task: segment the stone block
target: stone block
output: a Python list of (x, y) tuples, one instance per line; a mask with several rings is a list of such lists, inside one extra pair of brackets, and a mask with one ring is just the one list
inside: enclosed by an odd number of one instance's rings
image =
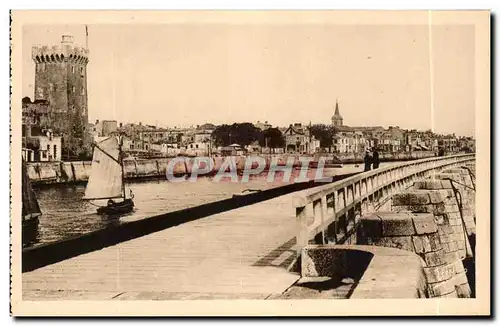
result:
[(461, 220), (460, 221), (460, 225), (454, 225), (452, 226), (453, 230), (453, 233), (461, 235), (461, 239), (463, 240), (465, 236), (464, 235), (464, 231), (463, 226)]
[(442, 192), (436, 191), (430, 191), (428, 192), (430, 199), (431, 203), (434, 204), (438, 203), (442, 203), (444, 199), (441, 193)]
[(377, 213), (382, 222), (382, 234), (384, 237), (389, 236), (399, 236), (412, 235), (416, 234), (416, 233), (411, 215), (407, 213), (387, 213)]
[(358, 238), (371, 237), (378, 238), (382, 236), (382, 220), (378, 215), (374, 214), (370, 214), (361, 216), (359, 221), (358, 232)]
[(441, 215), (446, 213), (446, 208), (444, 204), (442, 203), (436, 203), (438, 204), (430, 205), (433, 209), (432, 208), (432, 213), (435, 215)]
[(416, 234), (426, 234), (433, 233), (437, 232), (438, 228), (438, 227), (433, 214), (413, 214), (412, 217), (415, 229)]
[(451, 181), (449, 180), (441, 180), (442, 189), (453, 189), (452, 186)]
[(448, 225), (448, 220), (446, 214), (434, 214), (436, 222), (440, 227), (444, 225)]
[(460, 211), (458, 205), (455, 203), (451, 203), (453, 204), (445, 204), (445, 208), (447, 213), (459, 213)]
[(427, 235), (424, 235), (420, 236), (413, 236), (412, 239), (414, 245), (414, 249), (416, 253), (421, 254), (431, 252), (432, 250), (431, 244), (429, 239)]
[(462, 224), (462, 220), (460, 219), (450, 219), (449, 221), (449, 225), (454, 226), (460, 226), (460, 228)]
[(447, 214), (450, 220), (451, 219), (461, 219), (461, 215), (459, 211), (457, 212), (453, 212), (447, 213)]
[(463, 284), (456, 286), (456, 291), (458, 299), (459, 298), (470, 298), (472, 293), (471, 294), (471, 289), (468, 283), (467, 284)]
[(397, 194), (393, 195), (393, 200), (392, 205), (395, 206), (403, 206), (424, 205), (429, 204), (431, 203), (430, 198), (427, 192), (405, 192)]
[(440, 296), (439, 298), (444, 298), (442, 299), (446, 298), (448, 299), (449, 298), (458, 298), (458, 296), (456, 292), (457, 291), (454, 291), (450, 293), (445, 295)]
[(426, 179), (428, 180), (423, 180), (415, 181), (413, 186), (414, 186), (415, 189), (423, 189), (427, 190), (438, 189), (442, 189), (442, 185), (440, 180), (432, 179)]
[(432, 234), (430, 234), (427, 236), (430, 242), (432, 252), (433, 251), (435, 251), (441, 249), (442, 247), (441, 241), (439, 235), (436, 233)]
[(448, 224), (443, 224), (445, 225), (440, 225), (438, 228), (441, 234), (441, 231), (444, 234), (453, 234), (454, 232), (454, 230), (452, 226)]
[(411, 236), (395, 236), (393, 237), (387, 237), (376, 239), (372, 239), (372, 244), (377, 246), (388, 247), (406, 250), (409, 251), (414, 252), (413, 242), (412, 241)]
[(443, 260), (444, 255), (444, 251), (442, 249), (432, 252), (428, 252), (423, 255), (424, 260), (427, 266), (431, 267), (432, 266), (439, 266), (447, 263)]
[(443, 249), (447, 252), (454, 252), (458, 251), (458, 246), (456, 242), (453, 241), (443, 244)]
[(452, 264), (444, 264), (443, 265), (431, 267), (424, 267), (423, 269), (426, 276), (427, 281), (429, 284), (438, 282), (442, 282), (448, 280), (454, 276), (455, 275), (455, 271)]
[(457, 261), (460, 261), (460, 257), (458, 253), (458, 252), (454, 251), (456, 252), (443, 252), (443, 259), (445, 263), (450, 264), (451, 264)]
[[(455, 274), (463, 274), (463, 275), (465, 278), (465, 282), (467, 282), (467, 280), (465, 272), (465, 268), (461, 259), (459, 259), (449, 263), (452, 265), (455, 272)], [(463, 280), (462, 278), (462, 282), (463, 284)]]
[(452, 278), (449, 278), (451, 279), (442, 282), (434, 283), (428, 285), (428, 292), (430, 297), (439, 297), (444, 296), (456, 291), (456, 285)]

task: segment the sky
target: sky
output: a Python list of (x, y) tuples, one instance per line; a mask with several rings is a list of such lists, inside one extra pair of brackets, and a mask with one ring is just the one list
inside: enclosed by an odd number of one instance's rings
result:
[[(442, 25), (436, 26), (418, 25), (252, 24), (190, 24), (110, 24), (88, 25), (90, 55), (87, 69), (89, 121), (106, 119), (163, 126), (188, 126), (210, 122), (215, 124), (266, 121), (276, 126), (287, 126), (293, 122), (330, 124), (337, 100), (346, 126), (393, 126), (461, 135), (474, 135), (475, 115), (474, 27), (470, 25)], [(35, 66), (31, 58), (31, 46), (39, 44), (55, 45), (60, 43), (62, 33), (73, 35), (76, 43), (85, 45), (85, 25), (24, 25), (23, 30), (23, 95), (33, 98)]]

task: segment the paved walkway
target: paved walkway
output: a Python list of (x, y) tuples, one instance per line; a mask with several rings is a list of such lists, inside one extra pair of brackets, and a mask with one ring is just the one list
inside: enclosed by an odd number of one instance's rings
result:
[(218, 214), (174, 227), (97, 251), (79, 256), (23, 274), (23, 300), (88, 299), (92, 300), (107, 299), (127, 300), (134, 299), (222, 299), (245, 298), (264, 299), (283, 292), (298, 279), (300, 275), (287, 272), (286, 267), (293, 261), (295, 238), (295, 215), (292, 204), (293, 193), (267, 201)]

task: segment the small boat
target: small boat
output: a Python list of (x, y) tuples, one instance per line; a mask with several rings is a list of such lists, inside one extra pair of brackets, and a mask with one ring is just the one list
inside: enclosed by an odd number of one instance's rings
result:
[(255, 193), (263, 191), (260, 189), (246, 189), (242, 191), (243, 192), (233, 194), (233, 196), (231, 197), (235, 198), (249, 195)]
[(26, 162), (22, 159), (22, 240), (23, 246), (28, 245), (36, 239), (38, 232), (39, 217), (42, 215), (37, 199), (33, 190), (27, 172)]
[[(124, 176), (123, 161), (124, 155), (122, 148), (123, 137), (111, 136), (93, 145), (93, 154), (91, 174), (90, 174), (83, 199), (89, 201), (100, 201), (108, 199), (107, 205), (99, 206), (101, 205), (92, 203), (98, 207), (96, 213), (106, 215), (120, 215), (128, 213), (134, 209), (133, 194), (131, 190), (128, 199), (126, 195)], [(121, 201), (115, 201), (115, 199), (121, 199)]]

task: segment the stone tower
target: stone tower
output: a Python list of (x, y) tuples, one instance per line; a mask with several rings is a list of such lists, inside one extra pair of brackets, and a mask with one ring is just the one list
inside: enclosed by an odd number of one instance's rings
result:
[(53, 46), (33, 46), (32, 51), (32, 58), (36, 64), (35, 77), (35, 100), (49, 100), (49, 123), (54, 132), (59, 134), (63, 137), (62, 154), (63, 158), (76, 157), (88, 150), (89, 140), (86, 130), (88, 122), (87, 89), (87, 74), (86, 69), (88, 61), (88, 49), (74, 44), (72, 36), (63, 34), (61, 44)]
[(343, 126), (343, 119), (339, 112), (339, 110), (338, 99), (336, 102), (335, 112), (333, 117), (332, 118), (332, 124), (334, 127)]

